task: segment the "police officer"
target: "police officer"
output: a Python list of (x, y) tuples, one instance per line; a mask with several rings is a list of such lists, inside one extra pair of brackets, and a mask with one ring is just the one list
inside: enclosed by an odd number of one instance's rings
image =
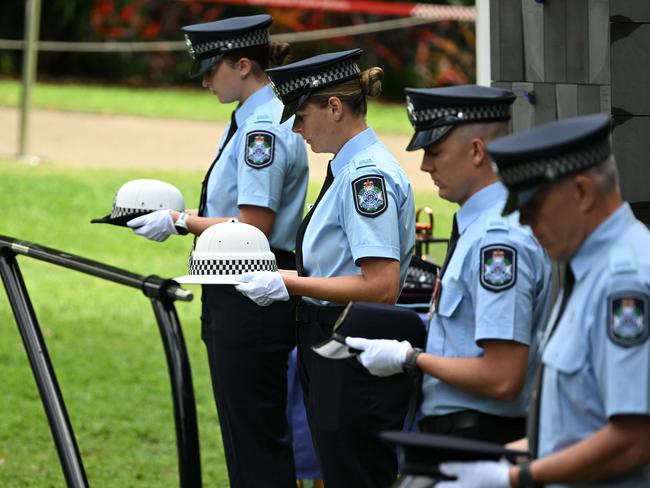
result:
[(504, 218), (500, 215), (507, 196), (506, 188), (498, 181), (485, 148), (488, 142), (506, 134), (514, 94), (500, 89), (476, 86), (460, 86), (432, 89), (406, 89), (409, 117), (416, 131), (407, 150), (425, 149), (421, 169), (430, 174), (442, 198), (461, 205), (454, 218), (449, 250), (432, 301), (432, 309), (426, 353), (422, 354), (406, 342), (388, 341), (371, 341), (361, 338), (347, 338), (348, 345), (365, 351), (358, 358), (372, 372), (379, 375), (390, 375), (416, 364), (424, 373), (421, 430), (431, 433), (452, 435), (496, 442), (506, 442), (521, 438), (525, 432), (525, 418), (534, 369), (529, 368), (529, 350), (535, 347), (535, 336), (546, 314), (549, 293), (550, 265), (547, 255), (528, 229), (518, 224), (515, 218)]
[[(295, 237), (301, 218), (308, 178), (306, 151), (303, 141), (291, 131), (291, 123), (280, 124), (283, 106), (275, 97), (264, 71), (271, 62), (279, 65), (286, 56), (288, 45), (269, 45), (268, 28), (272, 21), (269, 15), (256, 15), (187, 26), (183, 28), (191, 56), (195, 59), (196, 75), (203, 76), (203, 86), (217, 96), (221, 103), (240, 102), (219, 145), (218, 153), (203, 182), (198, 215), (168, 211), (160, 211), (129, 222), (135, 233), (156, 240), (165, 240), (170, 234), (191, 232), (197, 236), (209, 226), (235, 216), (242, 222), (256, 226), (266, 234), (279, 267), (293, 269)], [(206, 345), (231, 487), (296, 487), (291, 441), (286, 416), (287, 382), (287, 358), (295, 343), (292, 306), (288, 303), (276, 303), (264, 311), (228, 286), (205, 285), (203, 289), (202, 335)]]
[(346, 302), (355, 301), (394, 303), (401, 289), (414, 245), (415, 229), (413, 192), (403, 170), (365, 121), (366, 96), (379, 96), (383, 71), (377, 67), (361, 72), (357, 62), (363, 51), (355, 50), (325, 54), (267, 71), (285, 107), (284, 118), (296, 113), (293, 130), (304, 138), (314, 151), (335, 154), (328, 166), (327, 178), (318, 198), (301, 225), (296, 242), (298, 276), (260, 273), (243, 278), (250, 282), (238, 286), (239, 290), (260, 304), (270, 298), (287, 298), (289, 293), (303, 297), (297, 308), (299, 359), (309, 422), (326, 487), (386, 487), (396, 478), (397, 462), (394, 450), (377, 437), (380, 430), (402, 428), (411, 381), (404, 375), (386, 379), (373, 377), (354, 358), (336, 361), (318, 356), (310, 348), (330, 338), (333, 326)]
[[(528, 438), (530, 451), (537, 460), (514, 467), (496, 463), (457, 465), (451, 468), (460, 478), (455, 486), (496, 487), (569, 486), (650, 487), (650, 353), (649, 324), (650, 280), (650, 231), (633, 216), (629, 205), (621, 199), (615, 160), (610, 147), (610, 117), (605, 113), (554, 122), (495, 142), (487, 147), (498, 167), (499, 175), (511, 193), (505, 212), (520, 209), (520, 220), (531, 227), (552, 258), (566, 263), (566, 277), (562, 293), (556, 302), (543, 338), (537, 402), (533, 404)], [(488, 485), (480, 480), (493, 480)]]

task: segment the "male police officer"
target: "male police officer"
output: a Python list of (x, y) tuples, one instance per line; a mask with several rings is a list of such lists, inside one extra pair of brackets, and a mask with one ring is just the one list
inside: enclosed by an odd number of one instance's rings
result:
[(454, 435), (498, 442), (507, 442), (520, 438), (525, 431), (525, 415), (532, 383), (532, 368), (528, 368), (529, 350), (535, 343), (535, 334), (545, 318), (549, 293), (550, 263), (544, 251), (527, 228), (500, 215), (508, 192), (498, 181), (485, 148), (487, 142), (506, 134), (514, 94), (500, 89), (475, 86), (462, 86), (432, 89), (406, 89), (410, 119), (416, 131), (407, 150), (425, 149), (421, 170), (431, 174), (441, 197), (462, 205), (455, 217), (448, 255), (442, 270), (441, 283), (432, 300), (434, 311), (431, 319), (426, 354), (420, 354), (405, 342), (347, 338), (348, 345), (365, 351), (358, 358), (374, 374), (390, 376), (415, 363), (424, 373), (421, 429), (430, 433)]
[(538, 410), (532, 407), (529, 431), (529, 449), (536, 460), (518, 467), (495, 463), (477, 463), (445, 466), (446, 471), (459, 476), (459, 481), (441, 486), (503, 487), (567, 486), (650, 487), (650, 354), (649, 325), (650, 288), (650, 231), (634, 217), (628, 204), (621, 199), (614, 156), (610, 154), (610, 116), (599, 114), (559, 121), (489, 144), (488, 150), (497, 164), (500, 177), (511, 193), (505, 213), (519, 208), (521, 222), (529, 225), (552, 258), (567, 263), (564, 289), (555, 306), (542, 342), (542, 363), (539, 372)]

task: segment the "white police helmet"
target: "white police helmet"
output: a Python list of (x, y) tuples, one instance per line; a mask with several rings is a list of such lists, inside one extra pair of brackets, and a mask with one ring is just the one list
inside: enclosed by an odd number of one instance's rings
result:
[(174, 186), (165, 182), (153, 179), (138, 179), (129, 181), (121, 186), (115, 196), (111, 213), (105, 217), (93, 219), (90, 223), (106, 223), (121, 226), (126, 226), (126, 222), (134, 218), (159, 210), (170, 209), (182, 212), (185, 208), (183, 194)]
[(238, 222), (235, 218), (228, 221), (213, 225), (206, 229), (199, 237), (188, 264), (189, 274), (174, 279), (179, 283), (190, 284), (238, 284), (237, 277), (246, 273), (258, 271), (278, 271), (275, 256), (271, 251), (268, 241), (264, 233), (254, 226)]

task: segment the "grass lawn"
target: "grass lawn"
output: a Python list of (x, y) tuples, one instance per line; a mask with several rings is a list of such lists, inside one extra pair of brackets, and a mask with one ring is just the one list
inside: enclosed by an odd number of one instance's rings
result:
[[(197, 87), (193, 89), (159, 89), (67, 84), (37, 84), (32, 93), (34, 107), (43, 109), (152, 117), (178, 118), (190, 120), (227, 122), (235, 105), (224, 105), (219, 103), (206, 91), (201, 89), (197, 80)], [(381, 104), (371, 101), (368, 114), (368, 124), (379, 132), (407, 135), (413, 133), (403, 104)], [(20, 85), (18, 81), (0, 80), (0, 106), (18, 107), (20, 96)]]
[[(178, 487), (175, 435), (167, 369), (157, 327), (148, 300), (139, 292), (44, 263), (18, 257), (64, 395), (91, 486), (106, 487)], [(0, 233), (100, 261), (146, 275), (154, 273), (167, 278), (184, 274), (190, 238), (171, 238), (163, 244), (146, 241), (127, 230), (106, 225), (89, 225), (89, 219), (107, 214), (116, 189), (127, 180), (138, 177), (153, 177), (175, 183), (185, 195), (189, 207), (198, 200), (201, 174), (190, 173), (61, 168), (51, 164), (34, 167), (0, 159), (0, 206), (5, 216), (0, 224)], [(65, 486), (38, 392), (8, 303), (3, 292), (0, 298), (0, 458), (0, 486), (9, 488), (31, 486)], [(228, 487), (227, 477), (203, 344), (200, 339), (198, 288), (192, 287), (198, 293), (193, 303), (176, 303), (191, 359), (200, 429), (204, 486)], [(432, 192), (417, 195), (418, 206), (428, 205), (436, 209), (439, 235), (448, 235), (453, 205), (441, 202)], [(314, 201), (319, 188), (311, 187), (308, 201)]]

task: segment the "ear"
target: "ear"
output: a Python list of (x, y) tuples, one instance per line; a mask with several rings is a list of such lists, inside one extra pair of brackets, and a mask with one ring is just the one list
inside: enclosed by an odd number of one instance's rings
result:
[(328, 103), (327, 107), (333, 117), (334, 121), (340, 121), (343, 116), (343, 103), (337, 96), (333, 96), (328, 99)]
[(243, 57), (238, 60), (238, 66), (240, 77), (243, 79), (249, 76), (253, 69), (252, 62), (249, 58)]
[(600, 195), (599, 189), (596, 183), (593, 179), (581, 174), (579, 174), (573, 178), (576, 193), (578, 200), (578, 209), (581, 213), (585, 213), (591, 210), (595, 206)]
[(480, 166), (484, 161), (486, 157), (485, 142), (483, 139), (476, 137), (471, 139), (471, 152), (472, 162), (475, 167)]

